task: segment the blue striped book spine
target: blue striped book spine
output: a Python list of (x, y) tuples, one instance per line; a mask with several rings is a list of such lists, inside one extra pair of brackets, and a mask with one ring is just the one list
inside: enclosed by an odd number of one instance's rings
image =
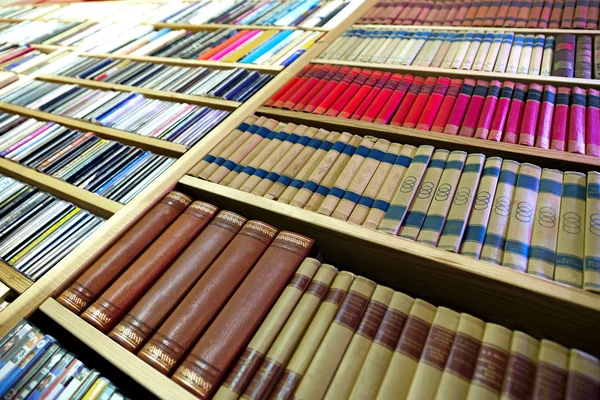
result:
[(584, 282), (583, 289), (600, 292), (600, 173), (596, 172), (588, 172), (587, 181), (586, 206), (585, 248), (584, 271)]

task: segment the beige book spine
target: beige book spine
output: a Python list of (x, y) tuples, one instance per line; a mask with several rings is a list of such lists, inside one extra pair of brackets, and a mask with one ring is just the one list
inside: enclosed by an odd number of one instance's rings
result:
[(565, 395), (565, 400), (592, 399), (596, 399), (600, 398), (600, 363), (599, 359), (591, 355), (575, 349), (570, 349), (567, 383)]
[(361, 55), (372, 42), (374, 40), (371, 38), (359, 38), (357, 41), (352, 43), (346, 51), (343, 56), (342, 60), (355, 61)]
[[(471, 44), (471, 41), (473, 37), (473, 32), (469, 33), (466, 33), (459, 45), (456, 54), (455, 54), (450, 66), (451, 69), (460, 69), (464, 62), (468, 51)], [(471, 37), (467, 37), (468, 34)]]
[(270, 397), (272, 399), (282, 400), (291, 398), (297, 388), (331, 324), (354, 278), (354, 275), (349, 272), (343, 271), (338, 273), (327, 294), (298, 345)]
[(330, 59), (335, 60), (343, 60), (346, 53), (351, 49), (352, 49), (355, 44), (356, 43), (361, 41), (360, 37), (353, 36), (351, 37), (350, 37), (342, 44), (339, 47), (330, 57)]
[(416, 194), (416, 197), (408, 209), (404, 222), (396, 235), (411, 240), (416, 240), (428, 210), (435, 194), (450, 152), (444, 149), (436, 149), (433, 154), (425, 172)]
[(348, 399), (365, 359), (372, 345), (378, 329), (387, 311), (388, 306), (394, 294), (393, 290), (384, 286), (378, 285), (373, 293), (368, 306), (363, 316), (360, 324), (353, 336), (339, 365), (324, 398), (327, 399)]
[(380, 38), (373, 38), (368, 41), (368, 43), (357, 56), (352, 58), (353, 62), (354, 61), (364, 62), (366, 60), (370, 59), (371, 55), (375, 52), (378, 47), (379, 42)]
[(436, 55), (444, 43), (443, 39), (439, 38), (431, 41), (431, 45), (427, 48), (427, 51), (423, 50), (423, 57), (420, 62), (420, 66), (426, 67), (430, 67), (432, 64)]
[(431, 400), (435, 399), (437, 388), (439, 384), (449, 355), (454, 341), (460, 317), (459, 313), (444, 307), (438, 307), (430, 332), (418, 365), (415, 372), (407, 398), (410, 400)]
[(556, 253), (556, 248), (558, 236), (559, 220), (563, 179), (563, 172), (552, 169), (542, 169), (539, 192), (534, 219), (534, 223), (527, 267), (527, 273), (533, 274), (548, 279), (552, 279), (554, 275), (554, 265)]
[(448, 55), (448, 52), (452, 46), (453, 40), (452, 42), (448, 40), (443, 40), (435, 54), (432, 59), (429, 67), (436, 68), (440, 68), (445, 59), (446, 55)]
[(510, 400), (526, 398), (531, 398), (535, 376), (540, 345), (540, 342), (532, 337), (520, 331), (514, 331), (510, 349), (510, 354), (507, 366), (500, 399), (503, 400)]
[[(347, 220), (355, 207), (358, 200), (354, 200), (353, 197), (360, 198), (377, 170), (390, 146), (390, 142), (385, 139), (377, 139), (373, 147), (373, 155), (364, 159), (358, 170), (352, 178), (344, 196), (340, 201), (331, 215), (338, 219)], [(347, 196), (351, 193), (352, 197)]]
[(412, 307), (410, 314), (382, 382), (377, 396), (377, 400), (392, 400), (405, 399), (407, 395), (424, 346), (437, 310), (436, 307), (422, 300), (416, 299)]
[(545, 40), (545, 36), (541, 34), (534, 37), (534, 46), (532, 50), (530, 64), (528, 68), (528, 75), (540, 75), (543, 55), (544, 50), (544, 46), (535, 46), (535, 42), (541, 40), (543, 44)]
[(584, 267), (583, 288), (591, 291), (600, 292), (600, 173), (591, 170), (587, 176), (586, 209), (586, 216), (584, 257)]
[(431, 35), (426, 41), (414, 59), (411, 65), (414, 67), (418, 66), (422, 66), (422, 64), (427, 55), (430, 51), (431, 47), (435, 44), (433, 40), (431, 40)]
[(475, 368), (466, 399), (469, 400), (485, 400), (498, 399), (500, 395), (507, 365), (512, 337), (512, 332), (508, 329), (502, 326), (491, 323), (487, 323), (485, 329)]
[[(511, 49), (516, 49), (517, 46), (513, 46), (514, 44), (514, 40), (510, 41), (505, 41), (506, 35), (513, 35), (510, 33), (505, 33), (502, 43), (499, 48), (497, 55), (495, 58), (495, 63), (493, 67), (493, 72), (498, 72), (503, 73), (506, 71), (507, 65), (509, 62), (511, 53), (512, 53)], [(485, 67), (483, 71), (486, 71)]]
[(353, 210), (348, 219), (349, 222), (358, 225), (362, 225), (366, 218), (375, 200), (375, 199), (383, 184), (387, 181), (388, 175), (393, 168), (395, 162), (403, 149), (403, 145), (396, 143), (392, 143), (387, 152), (387, 155), (390, 155), (393, 160), (386, 161), (385, 158), (379, 165), (364, 191), (361, 199)]
[(395, 348), (403, 330), (412, 306), (414, 302), (413, 298), (400, 292), (395, 292), (392, 298), (385, 315), (380, 325), (376, 335), (357, 377), (349, 397), (352, 400), (374, 400), (378, 392), (386, 371), (394, 353)]
[(534, 35), (525, 35), (525, 41), (529, 41), (533, 44), (530, 46), (523, 46), (520, 57), (518, 66), (517, 73), (522, 74), (529, 74), (529, 67), (531, 63), (531, 59), (533, 51), (533, 47)]
[(483, 69), (484, 72), (493, 72), (500, 50), (502, 46), (503, 32), (496, 32), (497, 36), (495, 35), (493, 39), (484, 62)]
[(460, 316), (453, 344), (437, 389), (436, 400), (464, 400), (468, 394), (470, 383), (476, 364), (481, 342), (485, 328), (485, 322), (468, 314), (462, 313)]
[(521, 34), (516, 34), (513, 41), (505, 71), (496, 71), (499, 72), (504, 72), (514, 74), (518, 73), (518, 68), (522, 53), (524, 38), (525, 40), (525, 35)]
[[(343, 132), (336, 143), (340, 143), (340, 146), (333, 146), (311, 174), (307, 181), (312, 183), (317, 186), (320, 185), (326, 176), (336, 163), (342, 153), (345, 146), (349, 144), (353, 140), (357, 141), (355, 136), (347, 132)], [(313, 195), (313, 191), (303, 187), (296, 194), (290, 202), (290, 204), (296, 207), (304, 208), (312, 196)]]
[[(295, 180), (298, 174), (308, 161), (318, 149), (315, 147), (307, 145), (303, 147), (299, 154), (296, 156), (281, 175)], [(281, 195), (286, 190), (287, 186), (278, 181), (277, 180), (270, 188), (264, 196), (272, 200), (278, 200)], [(314, 136), (314, 140), (319, 141), (316, 143), (321, 143), (325, 141), (330, 132), (319, 128)]]
[(410, 52), (420, 34), (419, 32), (413, 32), (412, 36), (407, 40), (403, 40), (404, 43), (401, 43), (402, 47), (401, 48), (397, 48), (390, 58), (389, 63), (398, 65), (402, 63), (402, 62), (407, 56)]
[(345, 193), (353, 179), (360, 169), (367, 157), (369, 150), (372, 149), (376, 142), (375, 138), (367, 136), (363, 138), (358, 146), (356, 151), (351, 157), (335, 181), (332, 186), (326, 186), (331, 188), (331, 189), (317, 210), (318, 213), (329, 216), (331, 215), (339, 203), (341, 199), (339, 190)]
[(445, 55), (440, 67), (441, 68), (449, 69), (452, 65), (455, 58), (462, 44), (462, 39), (460, 40), (456, 40), (456, 37), (452, 42)]
[(335, 39), (330, 46), (329, 46), (320, 54), (320, 58), (325, 59), (332, 59), (331, 56), (342, 47), (343, 47), (346, 42), (352, 37), (350, 36), (346, 36), (342, 35)]
[[(487, 41), (483, 39), (479, 47), (472, 66), (470, 70), (477, 71), (482, 71), (492, 43), (491, 41)], [(488, 31), (484, 34), (484, 38), (489, 35), (493, 35), (494, 32)]]
[(306, 258), (299, 267), (296, 273), (282, 293), (257, 331), (221, 387), (217, 395), (222, 399), (237, 398), (243, 389), (241, 386), (245, 385), (256, 370), (288, 318), (294, 309), (320, 265), (318, 260), (311, 258)]
[(582, 287), (583, 281), (583, 265), (585, 238), (586, 188), (586, 175), (578, 172), (565, 172), (563, 178), (563, 188), (556, 255), (554, 276), (554, 280), (571, 286)]
[[(483, 37), (486, 33), (483, 31), (474, 31), (474, 36), (478, 34), (482, 36), (477, 40), (473, 39), (470, 43), (468, 48), (465, 53), (464, 59), (462, 63), (459, 68), (463, 70), (471, 70), (475, 62), (476, 58), (479, 53), (479, 50), (482, 44)], [(481, 63), (483, 63), (483, 58)]]
[(408, 52), (401, 62), (401, 65), (408, 66), (412, 65), (415, 59), (421, 51), (427, 39), (424, 34), (421, 34), (419, 38), (417, 38), (410, 48)]
[(550, 43), (555, 44), (555, 37), (551, 36), (546, 37), (545, 45), (543, 51), (541, 66), (540, 75), (543, 76), (548, 76), (552, 75), (552, 70), (554, 54), (554, 46), (550, 46), (546, 47), (546, 44)]
[(553, 399), (558, 393), (562, 395), (558, 398), (563, 398), (562, 394), (565, 392), (566, 386), (569, 357), (569, 351), (567, 348), (549, 340), (541, 340), (537, 366), (532, 399)]
[[(330, 190), (334, 184), (344, 171), (352, 156), (342, 152), (339, 155), (324, 177), (320, 185), (322, 187)], [(325, 198), (326, 197), (317, 190), (312, 195), (304, 207), (304, 209), (312, 211), (317, 211)], [(357, 148), (363, 139), (356, 134), (347, 145)]]
[(393, 44), (394, 37), (389, 37), (383, 41), (381, 45), (375, 54), (370, 58), (369, 62), (379, 63), (383, 63), (394, 48), (390, 48)]
[[(302, 166), (295, 179), (296, 179), (303, 184), (309, 179), (312, 173), (320, 164), (323, 159), (331, 148), (338, 140), (341, 134), (337, 132), (329, 132), (325, 140), (331, 144), (331, 146), (318, 148)], [(277, 201), (287, 204), (289, 204), (301, 188), (295, 185), (289, 185), (279, 197)]]
[(251, 193), (260, 196), (264, 196), (277, 180), (285, 171), (288, 166), (292, 163), (304, 148), (306, 148), (306, 144), (314, 137), (318, 130), (317, 128), (311, 128), (303, 127), (305, 130), (298, 141), (292, 145), (289, 149), (277, 162), (274, 167), (270, 170), (268, 175), (264, 177), (252, 191)]

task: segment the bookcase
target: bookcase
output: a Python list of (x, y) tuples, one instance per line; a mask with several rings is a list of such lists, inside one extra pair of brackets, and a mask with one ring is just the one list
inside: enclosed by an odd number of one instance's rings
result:
[[(106, 360), (117, 370), (131, 378), (157, 397), (165, 399), (194, 399), (192, 395), (98, 331), (52, 298), (61, 291), (170, 190), (175, 189), (218, 206), (313, 238), (326, 261), (406, 293), (513, 328), (600, 356), (600, 345), (597, 338), (600, 327), (600, 295), (532, 276), (396, 237), (202, 180), (187, 174), (218, 143), (252, 113), (284, 121), (364, 135), (415, 145), (429, 144), (447, 149), (481, 153), (563, 170), (586, 172), (600, 169), (600, 158), (590, 156), (501, 143), (286, 110), (263, 107), (264, 103), (306, 65), (323, 63), (406, 73), (416, 70), (429, 76), (470, 77), (476, 79), (499, 79), (525, 83), (559, 84), (563, 86), (600, 87), (600, 80), (538, 76), (327, 60), (319, 58), (320, 53), (375, 4), (376, 0), (366, 0), (344, 21), (332, 29), (311, 28), (325, 35), (288, 67), (86, 52), (73, 47), (32, 45), (43, 52), (69, 52), (86, 57), (107, 58), (185, 66), (216, 68), (247, 68), (274, 75), (273, 79), (245, 103), (41, 73), (20, 76), (20, 80), (36, 80), (65, 84), (75, 84), (96, 89), (140, 93), (151, 98), (209, 106), (230, 111), (230, 115), (197, 144), (190, 147), (6, 103), (0, 103), (0, 110), (59, 124), (168, 156), (177, 158), (176, 162), (125, 206), (0, 157), (0, 173), (36, 187), (106, 219), (100, 228), (39, 280), (34, 283), (0, 261), (0, 280), (21, 295), (0, 314), (0, 336), (5, 334), (19, 320), (33, 313), (47, 317)], [(240, 26), (224, 24), (173, 24), (148, 22), (158, 29), (213, 30)], [(600, 35), (600, 30), (509, 28), (513, 32), (527, 33)], [(464, 31), (472, 27), (428, 26), (431, 30)], [(361, 28), (378, 27), (383, 25), (354, 25)], [(249, 30), (265, 26), (245, 25)], [(12, 19), (0, 19), (0, 22), (19, 22)], [(297, 29), (291, 26), (268, 29)], [(393, 25), (399, 29), (415, 26)], [(493, 31), (507, 28), (481, 28)]]

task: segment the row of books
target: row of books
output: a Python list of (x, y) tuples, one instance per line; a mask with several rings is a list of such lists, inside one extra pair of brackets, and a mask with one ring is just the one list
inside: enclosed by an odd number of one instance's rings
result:
[(476, 31), (461, 32), (359, 29), (348, 30), (322, 53), (320, 58), (332, 60), (353, 61), (420, 67), (427, 67), (505, 73), (570, 77), (589, 79), (598, 77), (598, 72), (592, 59), (592, 36), (564, 34), (557, 36), (556, 42), (554, 36), (516, 34), (512, 32)]
[(519, 389), (525, 398), (540, 398), (551, 389), (556, 399), (593, 399), (600, 391), (600, 360), (590, 355), (547, 340), (540, 341), (526, 334), (414, 298), (307, 257), (312, 252), (313, 240), (236, 214), (190, 198), (180, 192), (171, 192), (139, 221), (57, 299), (61, 303), (109, 336), (200, 398), (231, 399), (309, 399), (332, 398), (372, 399), (441, 399), (453, 394), (456, 399), (498, 398)]
[(272, 79), (274, 75), (247, 70), (242, 68), (226, 69), (212, 69), (200, 67), (184, 67), (125, 60), (102, 59), (83, 57), (78, 57), (74, 61), (53, 70), (55, 74), (72, 77), (119, 84), (192, 95), (210, 97), (242, 102), (246, 101)]
[(587, 178), (583, 173), (558, 171), (480, 154), (438, 149), (428, 145), (418, 147), (393, 143), (387, 140), (335, 132), (253, 116), (249, 118), (212, 150), (194, 170), (199, 178), (366, 227), (546, 278), (577, 287), (600, 291), (600, 279), (597, 264), (600, 242), (594, 227), (599, 205), (595, 189), (600, 180), (600, 173), (590, 172)]
[(21, 46), (14, 44), (6, 44), (1, 46), (0, 47), (0, 70), (23, 74), (29, 74), (38, 70), (49, 63), (53, 62), (66, 55), (66, 52), (57, 52), (57, 54), (47, 53), (37, 50), (28, 45)]
[(32, 323), (21, 319), (4, 337), (0, 338), (0, 395), (3, 400), (30, 400), (45, 399), (68, 400), (122, 400), (126, 398), (111, 381), (101, 375), (99, 371), (88, 367), (72, 353), (60, 345), (54, 337), (44, 333)]
[(569, 1), (557, 0), (529, 1), (513, 0), (490, 1), (482, 0), (413, 0), (391, 1), (380, 1), (359, 20), (361, 24), (436, 25), (535, 28), (544, 29), (568, 29), (572, 28), (581, 29), (598, 29), (598, 21), (600, 13), (600, 7), (597, 2), (586, 0)]
[(598, 90), (593, 89), (570, 88), (536, 84), (526, 85), (521, 83), (465, 79), (451, 79), (447, 77), (426, 77), (342, 66), (314, 65), (305, 68), (276, 93), (266, 104), (268, 106), (381, 124), (449, 134), (595, 156), (600, 156), (598, 126), (600, 122)]
[(97, 90), (86, 88), (76, 85), (68, 85), (39, 81), (30, 81), (0, 96), (0, 101), (77, 119), (91, 120), (100, 125), (180, 144), (190, 147), (196, 143), (229, 115), (229, 111), (215, 109), (184, 103), (179, 103), (148, 98), (138, 93)]
[(34, 281), (38, 279), (56, 264), (97, 229), (102, 224), (103, 220), (65, 201), (60, 200), (31, 186), (27, 185), (8, 177), (0, 175), (0, 259)]
[(96, 136), (93, 132), (83, 133), (52, 122), (45, 122), (0, 112), (0, 157), (13, 161), (106, 198), (126, 204), (151, 183), (173, 163), (174, 159)]

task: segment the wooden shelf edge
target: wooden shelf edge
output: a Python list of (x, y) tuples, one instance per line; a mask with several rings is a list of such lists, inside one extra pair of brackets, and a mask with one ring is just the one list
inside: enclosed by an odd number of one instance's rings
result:
[(74, 314), (52, 298), (48, 298), (40, 307), (41, 311), (76, 337), (104, 358), (159, 398), (167, 400), (197, 400), (197, 398), (180, 386), (122, 347), (107, 336), (90, 325), (78, 316)]
[(261, 107), (256, 112), (276, 119), (280, 118), (285, 121), (293, 121), (315, 125), (320, 127), (347, 131), (364, 135), (378, 136), (405, 144), (419, 145), (430, 144), (452, 150), (456, 149), (471, 152), (481, 152), (488, 156), (499, 156), (505, 158), (514, 158), (518, 161), (534, 163), (545, 168), (561, 168), (583, 172), (600, 169), (600, 157), (596, 157), (566, 152), (562, 152), (515, 144), (511, 144), (467, 137), (373, 123), (279, 109), (267, 107)]
[(33, 118), (44, 121), (54, 122), (65, 126), (85, 132), (90, 131), (98, 134), (98, 136), (108, 139), (118, 141), (125, 144), (131, 145), (160, 154), (172, 157), (179, 157), (187, 151), (187, 147), (183, 145), (162, 140), (133, 133), (110, 128), (80, 120), (61, 116), (7, 103), (0, 102), (0, 110)]
[(58, 198), (72, 203), (79, 207), (105, 219), (109, 218), (121, 209), (123, 205), (115, 201), (107, 199), (97, 194), (93, 193), (72, 185), (59, 179), (44, 174), (15, 162), (0, 157), (0, 173), (25, 183), (29, 184), (53, 195)]
[(591, 36), (600, 35), (600, 30), (570, 29), (549, 29), (506, 27), (480, 27), (474, 26), (470, 27), (462, 26), (426, 25), (405, 25), (383, 24), (354, 24), (352, 28), (362, 29), (369, 28), (382, 28), (389, 29), (391, 28), (401, 30), (405, 29), (418, 30), (426, 30), (461, 31), (505, 31), (526, 34), (544, 34), (548, 35), (559, 34), (589, 35)]
[(24, 276), (7, 264), (1, 261), (0, 262), (0, 281), (13, 290), (19, 294), (23, 293), (26, 290), (34, 283), (31, 280)]

